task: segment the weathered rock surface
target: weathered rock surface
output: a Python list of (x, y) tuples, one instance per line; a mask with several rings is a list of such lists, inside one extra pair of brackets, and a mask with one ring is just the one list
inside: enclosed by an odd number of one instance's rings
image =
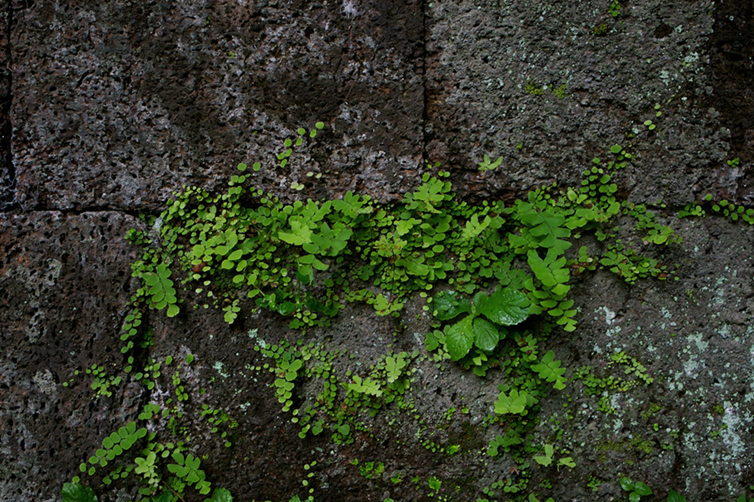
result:
[[(619, 176), (620, 195), (636, 202), (664, 200), (675, 210), (707, 193), (743, 204), (754, 205), (754, 11), (750, 1), (621, 2), (619, 17), (612, 17), (607, 2), (468, 1), (220, 2), (13, 2), (0, 7), (0, 339), (0, 500), (59, 500), (60, 487), (113, 429), (134, 418), (149, 399), (161, 400), (170, 376), (164, 375), (150, 395), (129, 378), (109, 397), (94, 397), (90, 376), (73, 374), (97, 363), (114, 372), (124, 364), (118, 339), (129, 295), (137, 288), (129, 267), (139, 253), (122, 238), (129, 227), (144, 225), (131, 214), (160, 212), (171, 192), (185, 184), (220, 191), (238, 162), (273, 164), (283, 139), (321, 119), (326, 129), (287, 167), (260, 171), (256, 184), (285, 198), (339, 197), (349, 190), (393, 202), (418, 183), (424, 157), (449, 169), (456, 189), (470, 201), (516, 197), (547, 182), (574, 183), (594, 156), (606, 157), (611, 144), (633, 145), (634, 163)], [(621, 374), (609, 357), (621, 351), (641, 362), (655, 381), (623, 392), (588, 397), (582, 380), (547, 398), (533, 442), (568, 447), (577, 467), (536, 469), (528, 491), (551, 494), (557, 502), (626, 499), (617, 482), (623, 473), (648, 483), (663, 502), (671, 486), (693, 501), (731, 501), (754, 482), (754, 276), (752, 227), (710, 217), (671, 222), (685, 241), (662, 254), (664, 263), (677, 265), (677, 280), (641, 282), (631, 287), (603, 271), (576, 282), (580, 326), (575, 335), (556, 334), (548, 343), (571, 371), (588, 364), (597, 378)], [(284, 500), (305, 492), (306, 464), (318, 462), (312, 482), (317, 500), (429, 500), (426, 479), (432, 474), (461, 487), (457, 501), (485, 497), (478, 489), (513, 476), (513, 463), (472, 454), (450, 457), (429, 452), (415, 439), (420, 428), (413, 420), (381, 417), (350, 446), (335, 446), (329, 438), (302, 439), (267, 386), (275, 377), (247, 369), (265, 362), (253, 348), (251, 333), (273, 344), (299, 337), (273, 314), (252, 315), (248, 304), (231, 328), (217, 311), (186, 308), (173, 320), (152, 311), (153, 357), (196, 355), (195, 364), (180, 366), (191, 398), (186, 405), (187, 427), (212, 483), (230, 488), (238, 500)], [(497, 432), (481, 426), (495, 399), (497, 381), (481, 380), (447, 363), (444, 371), (425, 361), (416, 384), (416, 405), (429, 424), (439, 424), (450, 407), (470, 410), (446, 429), (435, 426), (436, 439), (480, 452)], [(408, 306), (401, 326), (363, 306), (350, 306), (329, 329), (309, 332), (310, 339), (355, 356), (341, 360), (343, 370), (366, 368), (390, 348), (420, 352), (429, 321), (416, 304)], [(199, 417), (203, 404), (226, 412), (239, 423), (228, 449)], [(354, 459), (386, 463), (383, 480), (366, 480), (350, 462)], [(480, 174), (475, 166), (484, 154), (505, 159), (496, 171)], [(188, 307), (195, 301), (190, 291), (179, 290)], [(404, 475), (400, 485), (388, 480), (395, 472)], [(134, 489), (112, 496), (129, 501)], [(300, 193), (289, 188), (294, 181), (306, 185)]]
[(312, 191), (321, 195), (339, 194), (343, 188), (370, 192), (381, 198), (399, 197), (402, 176), (415, 170), (421, 159), (423, 89), (421, 79), (422, 58), (421, 13), (419, 2), (397, 2), (304, 4), (300, 2), (265, 1), (208, 3), (90, 2), (76, 5), (40, 3), (28, 8), (16, 7), (11, 43), (13, 64), (13, 159), (18, 181), (17, 200), (24, 210), (102, 208), (127, 210), (158, 209), (171, 192), (186, 184), (209, 187), (223, 182), (238, 162), (273, 161), (281, 137), (321, 119), (330, 125), (330, 145), (303, 166), (280, 171), (267, 183), (284, 189), (294, 181), (307, 182), (307, 170), (327, 172), (330, 180)]
[[(137, 284), (131, 280), (130, 263), (139, 255), (122, 244), (122, 235), (136, 220), (119, 212), (94, 212), (77, 215), (54, 212), (34, 212), (25, 214), (1, 214), (0, 220), (0, 392), (3, 401), (0, 410), (0, 473), (0, 499), (10, 501), (55, 499), (58, 495), (61, 479), (73, 477), (79, 465), (90, 453), (91, 445), (100, 442), (102, 437), (112, 432), (113, 424), (133, 419), (143, 399), (139, 386), (121, 386), (110, 399), (91, 400), (92, 390), (84, 379), (84, 370), (95, 363), (104, 366), (109, 374), (122, 367), (122, 355), (112, 341), (121, 324), (128, 298)], [(70, 379), (72, 386), (62, 386)], [(74, 378), (77, 369), (83, 374)]]

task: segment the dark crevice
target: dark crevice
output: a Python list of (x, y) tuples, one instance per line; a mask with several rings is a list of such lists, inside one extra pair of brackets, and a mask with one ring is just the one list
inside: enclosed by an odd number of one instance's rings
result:
[(714, 90), (712, 95), (701, 103), (705, 107), (712, 107), (720, 113), (720, 121), (723, 126), (729, 129), (731, 150), (728, 159), (740, 158), (740, 166), (728, 170), (723, 163), (724, 172), (737, 177), (738, 189), (736, 195), (737, 200), (750, 204), (754, 203), (754, 29), (754, 1), (725, 0), (716, 3), (713, 13), (714, 19), (714, 31), (710, 37), (706, 48), (710, 57), (710, 64), (708, 74)]
[(422, 24), (422, 34), (423, 50), (421, 67), (423, 92), (422, 93), (423, 103), (422, 107), (421, 134), (422, 137), (421, 146), (422, 157), (425, 161), (428, 160), (427, 144), (427, 127), (429, 122), (428, 107), (428, 83), (427, 66), (428, 51), (427, 28), (427, 0), (422, 0), (421, 4)]
[(155, 214), (151, 211), (147, 210), (138, 211), (138, 210), (100, 206), (92, 206), (80, 209), (58, 209), (54, 208), (44, 209), (35, 209), (23, 211), (25, 214), (42, 213), (49, 213), (53, 212), (68, 216), (79, 216), (94, 213), (104, 212), (125, 214), (137, 219), (144, 215)]
[(12, 86), (11, 30), (13, 22), (13, 15), (12, 2), (7, 1), (1, 20), (3, 27), (0, 31), (2, 38), (0, 45), (2, 52), (0, 56), (0, 211), (5, 211), (15, 208), (15, 197), (16, 175), (12, 157), (11, 146), (12, 125), (11, 120)]

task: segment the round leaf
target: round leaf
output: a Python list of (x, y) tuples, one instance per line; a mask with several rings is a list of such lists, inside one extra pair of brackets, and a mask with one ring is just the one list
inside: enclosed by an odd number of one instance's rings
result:
[(623, 490), (631, 492), (634, 488), (634, 483), (630, 478), (626, 477), (622, 477), (620, 480), (620, 485)]
[(212, 495), (211, 502), (233, 502), (233, 498), (231, 494), (227, 489), (223, 488), (218, 488), (213, 491)]
[(634, 491), (640, 495), (640, 496), (644, 496), (649, 495), (653, 493), (652, 491), (645, 483), (641, 482), (636, 482), (634, 485)]
[(97, 502), (97, 497), (92, 489), (78, 483), (66, 483), (63, 485), (62, 494), (63, 502)]
[(671, 489), (668, 495), (667, 502), (687, 502), (687, 499), (682, 495), (675, 491), (676, 490)]
[(451, 358), (455, 361), (460, 359), (466, 355), (472, 347), (474, 339), (474, 333), (472, 325), (472, 317), (468, 316), (454, 325), (445, 327), (446, 342)]
[(451, 319), (462, 313), (467, 313), (471, 312), (471, 305), (467, 298), (461, 296), (457, 291), (443, 291), (433, 297), (432, 305), (435, 312), (435, 317), (442, 321)]
[(475, 318), (473, 321), (473, 328), (476, 346), (485, 351), (492, 351), (496, 346), (500, 338), (499, 332), (495, 325), (481, 318)]
[(485, 316), (493, 322), (506, 326), (517, 325), (529, 317), (528, 309), (523, 307), (527, 299), (524, 294), (513, 288), (509, 287), (501, 290), (499, 289), (480, 305), (477, 306), (477, 313)]

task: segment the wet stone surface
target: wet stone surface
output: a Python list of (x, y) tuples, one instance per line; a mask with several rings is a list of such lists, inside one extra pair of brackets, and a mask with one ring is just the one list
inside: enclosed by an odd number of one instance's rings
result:
[(332, 187), (326, 182), (313, 190), (321, 196), (336, 195), (347, 189), (368, 192), (383, 199), (397, 198), (404, 188), (402, 178), (420, 164), (423, 91), (420, 78), (422, 50), (421, 32), (410, 28), (422, 23), (419, 3), (378, 1), (345, 10), (339, 3), (305, 4), (298, 2), (230, 2), (210, 3), (90, 2), (76, 5), (40, 3), (28, 8), (17, 7), (10, 44), (14, 63), (12, 112), (14, 125), (12, 145), (18, 185), (16, 199), (23, 209), (75, 209), (99, 207), (133, 211), (159, 208), (170, 193), (185, 184), (209, 187), (222, 183), (238, 162), (273, 161), (281, 138), (322, 119), (332, 127), (329, 144), (297, 167), (280, 171), (262, 183), (283, 190), (295, 181), (311, 184), (304, 174), (310, 170), (328, 174)]
[[(349, 445), (336, 445), (328, 435), (304, 439), (275, 396), (273, 373), (251, 369), (269, 362), (253, 346), (300, 340), (286, 319), (242, 302), (238, 320), (229, 327), (220, 311), (202, 308), (199, 294), (178, 285), (182, 314), (168, 319), (161, 310), (146, 312), (154, 346), (133, 352), (137, 360), (175, 358), (149, 391), (127, 374), (110, 396), (98, 395), (86, 370), (96, 363), (112, 376), (125, 365), (119, 338), (130, 296), (139, 286), (129, 268), (141, 251), (123, 239), (129, 227), (146, 228), (137, 213), (159, 214), (171, 193), (186, 183), (220, 193), (238, 162), (264, 162), (253, 183), (285, 200), (339, 198), (349, 190), (393, 203), (420, 183), (423, 159), (442, 163), (463, 200), (514, 199), (545, 183), (575, 184), (594, 156), (608, 158), (611, 144), (632, 145), (633, 165), (616, 176), (620, 196), (637, 203), (665, 200), (664, 220), (684, 241), (651, 253), (676, 272), (665, 281), (649, 280), (630, 285), (604, 270), (572, 278), (580, 328), (571, 335), (557, 330), (541, 349), (553, 349), (568, 369), (568, 386), (545, 397), (530, 441), (568, 449), (576, 467), (531, 467), (532, 478), (523, 494), (537, 493), (540, 500), (615, 501), (628, 499), (618, 482), (622, 474), (647, 483), (660, 501), (673, 487), (693, 502), (731, 502), (754, 482), (754, 233), (748, 225), (717, 218), (674, 219), (679, 208), (706, 195), (754, 206), (752, 2), (643, 0), (619, 3), (619, 16), (612, 16), (609, 2), (440, 1), (248, 2), (13, 2), (0, 13), (0, 355), (0, 500), (60, 501), (60, 488), (113, 430), (136, 417), (146, 402), (166, 404), (176, 369), (188, 394), (182, 425), (212, 484), (229, 488), (238, 501), (285, 500), (313, 489), (317, 501), (431, 501), (428, 478), (438, 476), (447, 500), (506, 499), (515, 493), (484, 495), (482, 488), (516, 477), (517, 466), (506, 454), (495, 460), (483, 454), (500, 425), (483, 426), (498, 396), (499, 370), (482, 379), (448, 361), (434, 362), (423, 346), (431, 321), (419, 296), (408, 303), (399, 320), (377, 316), (369, 305), (351, 304), (326, 328), (311, 329), (304, 340), (344, 354), (334, 361), (339, 381), (365, 374), (389, 350), (419, 353), (410, 395), (417, 412), (397, 414), (386, 406)], [(322, 120), (324, 130), (284, 168), (273, 168), (283, 139)], [(236, 420), (229, 448), (202, 415), (205, 405)], [(631, 383), (625, 391), (606, 388), (593, 394), (587, 375), (594, 381), (613, 377)], [(310, 378), (297, 387), (296, 406), (314, 398), (320, 383)], [(99, 499), (127, 502), (135, 495), (135, 485), (124, 483)], [(353, 461), (384, 463), (385, 473), (372, 480), (361, 475)], [(485, 153), (504, 162), (497, 170), (481, 174), (476, 165)], [(453, 457), (422, 446), (427, 437), (439, 445), (460, 445)], [(171, 427), (165, 418), (150, 427), (166, 435)], [(205, 500), (194, 493), (185, 502)]]

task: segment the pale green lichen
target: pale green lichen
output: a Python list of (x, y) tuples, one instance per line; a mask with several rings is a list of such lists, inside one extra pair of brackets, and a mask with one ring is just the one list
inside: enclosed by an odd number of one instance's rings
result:
[(221, 361), (216, 361), (213, 365), (213, 369), (215, 369), (223, 378), (227, 378), (229, 376), (228, 373), (224, 372), (223, 369), (224, 365)]

